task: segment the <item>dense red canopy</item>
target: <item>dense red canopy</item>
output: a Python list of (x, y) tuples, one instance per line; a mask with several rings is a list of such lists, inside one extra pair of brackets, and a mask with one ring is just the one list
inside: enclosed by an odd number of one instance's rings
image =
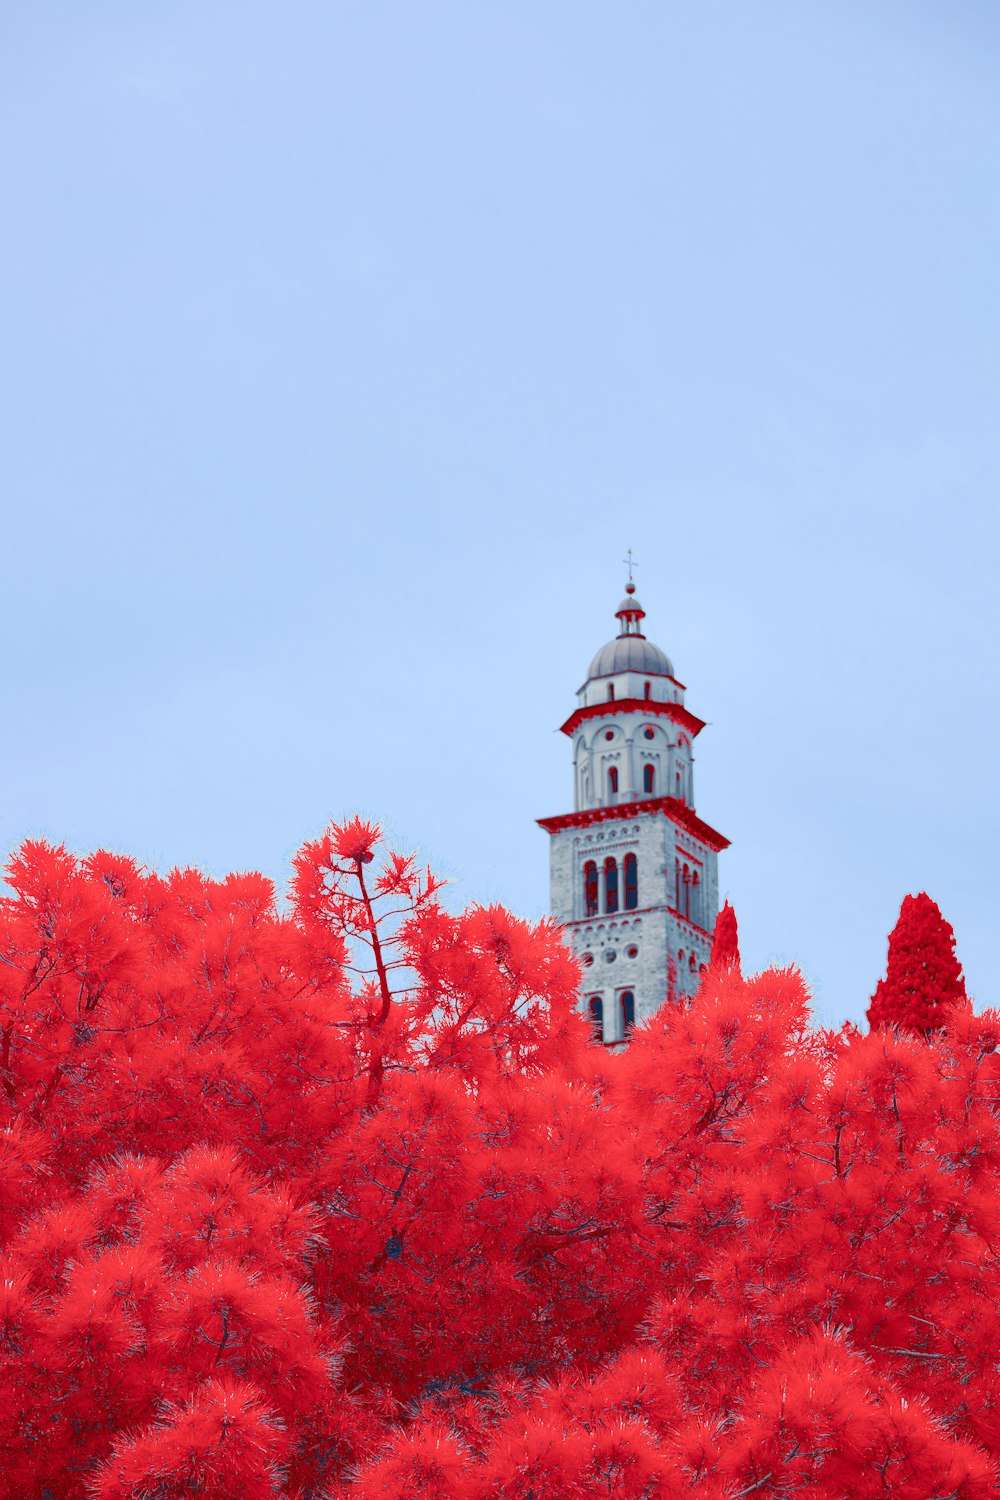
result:
[(79, 862), (61, 849), (25, 844), (7, 870), (13, 895), (0, 904), (0, 1235), (1, 1493), (34, 1500), (305, 1496), (377, 1500), (788, 1495), (986, 1498), (1000, 1478), (1000, 1279), (994, 1247), (1000, 1242), (999, 1018), (954, 1009), (932, 1034), (813, 1030), (799, 974), (778, 970), (744, 981), (734, 966), (713, 966), (698, 997), (639, 1027), (621, 1055), (592, 1045), (575, 1005), (579, 973), (555, 931), (489, 907), (448, 915), (431, 876), (382, 848), (377, 830), (354, 821), (300, 851), (287, 910), (259, 874), (212, 881), (189, 869), (160, 878), (106, 853)]

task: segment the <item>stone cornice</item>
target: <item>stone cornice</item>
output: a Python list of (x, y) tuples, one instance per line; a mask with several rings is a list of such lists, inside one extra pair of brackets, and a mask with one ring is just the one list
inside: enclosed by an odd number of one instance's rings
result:
[(705, 727), (705, 723), (680, 704), (647, 699), (630, 698), (607, 701), (576, 709), (560, 728), (565, 735), (572, 736), (578, 726), (586, 720), (624, 713), (638, 713), (653, 716), (665, 716), (695, 736)]
[(730, 846), (730, 841), (697, 816), (684, 802), (674, 797), (657, 797), (565, 814), (535, 821), (550, 834), (568, 828), (583, 828), (597, 823), (630, 819), (641, 815), (662, 814), (700, 840), (716, 853)]

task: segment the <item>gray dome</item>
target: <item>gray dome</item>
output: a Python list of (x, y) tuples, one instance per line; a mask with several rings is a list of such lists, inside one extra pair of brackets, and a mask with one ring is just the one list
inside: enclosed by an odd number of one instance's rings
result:
[(598, 651), (590, 665), (586, 680), (630, 671), (658, 676), (674, 676), (673, 665), (664, 652), (643, 636), (632, 634), (622, 635), (606, 644)]

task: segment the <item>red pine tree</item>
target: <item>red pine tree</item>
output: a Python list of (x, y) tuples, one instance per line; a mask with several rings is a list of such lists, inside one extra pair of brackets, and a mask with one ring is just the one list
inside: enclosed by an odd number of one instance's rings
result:
[(377, 828), (354, 821), (299, 851), (288, 910), (257, 874), (212, 881), (192, 869), (160, 878), (123, 859), (27, 844), (10, 864), (0, 916), (0, 1500), (228, 1500), (506, 1500), (649, 1500), (763, 1494), (989, 1500), (1000, 1492), (1000, 1111), (1000, 1017), (952, 1006), (952, 1023), (928, 1037), (812, 1030), (803, 979), (792, 969), (741, 979), (731, 907), (716, 939), (723, 952), (690, 1004), (663, 1008), (620, 1055), (592, 1047), (577, 1007), (578, 968), (551, 923), (532, 927), (496, 907), (445, 913), (432, 876), (383, 848)]
[(734, 908), (727, 900), (716, 917), (710, 961), (710, 969), (732, 969), (740, 973), (740, 956), (738, 942), (738, 926)]
[(878, 982), (867, 1012), (870, 1029), (896, 1025), (904, 1031), (925, 1036), (945, 1025), (958, 1008), (967, 1008), (968, 1002), (961, 967), (956, 957), (954, 932), (937, 905), (925, 892), (904, 896), (898, 921), (889, 936), (886, 977)]

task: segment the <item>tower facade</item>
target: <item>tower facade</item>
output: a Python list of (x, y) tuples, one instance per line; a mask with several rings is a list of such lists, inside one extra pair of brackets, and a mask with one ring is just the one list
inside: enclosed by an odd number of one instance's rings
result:
[(573, 741), (574, 811), (537, 821), (550, 835), (552, 917), (561, 924), (585, 971), (580, 1001), (600, 1038), (610, 1044), (624, 1042), (634, 1022), (655, 1012), (669, 997), (694, 994), (710, 954), (713, 928), (719, 907), (717, 856), (730, 843), (695, 813), (693, 742), (705, 725), (684, 706), (685, 686), (677, 680), (671, 660), (642, 633), (643, 612), (631, 576), (616, 614), (620, 633), (597, 652), (577, 696), (578, 706), (560, 729)]

